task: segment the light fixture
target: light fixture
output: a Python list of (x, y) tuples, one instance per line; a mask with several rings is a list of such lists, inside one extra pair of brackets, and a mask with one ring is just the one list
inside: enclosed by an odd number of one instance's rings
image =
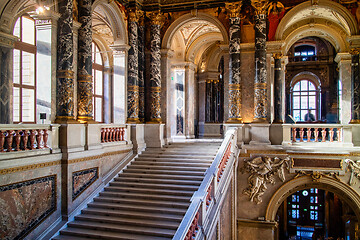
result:
[(46, 10), (50, 10), (51, 9), (47, 6), (40, 6), (36, 9), (36, 13), (39, 14), (43, 14)]

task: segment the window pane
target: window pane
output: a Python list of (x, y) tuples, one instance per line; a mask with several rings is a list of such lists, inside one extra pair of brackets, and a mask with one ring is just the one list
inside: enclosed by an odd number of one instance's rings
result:
[(35, 96), (35, 92), (33, 89), (29, 89), (23, 88), (22, 91), (22, 121), (25, 122), (34, 122), (35, 120), (35, 111), (34, 106)]
[(22, 17), (22, 42), (25, 42), (30, 44), (35, 45), (35, 23), (33, 20), (26, 17)]
[(23, 50), (22, 55), (22, 84), (24, 84), (34, 86), (35, 81), (35, 55), (31, 53), (25, 52)]
[(95, 63), (95, 45), (92, 41), (92, 62)]
[(293, 89), (293, 91), (300, 91), (300, 82), (296, 83)]
[(308, 56), (310, 56), (314, 55), (314, 52), (312, 51), (308, 51), (307, 55), (308, 53)]
[(315, 90), (315, 85), (311, 82), (309, 82), (309, 90), (311, 91), (315, 91), (316, 89)]
[(300, 97), (295, 96), (294, 98), (293, 96), (293, 109), (300, 109)]
[(96, 106), (95, 121), (102, 122), (102, 99), (100, 98), (95, 98), (96, 104), (95, 102)]
[(100, 71), (96, 70), (95, 72), (96, 76), (96, 80), (95, 93), (97, 95), (103, 95), (103, 75), (102, 71)]
[(311, 109), (315, 109), (316, 107), (316, 100), (315, 96), (309, 96), (309, 108)]
[(294, 110), (293, 112), (294, 116), (293, 116), (296, 121), (300, 121), (301, 120), (300, 115), (300, 111), (298, 110)]
[(300, 56), (300, 52), (295, 52), (294, 56)]
[(16, 122), (20, 122), (20, 89), (18, 87), (14, 87), (13, 90), (13, 121)]
[(14, 27), (13, 35), (14, 35), (20, 38), (20, 18), (19, 18), (16, 23)]
[(307, 56), (307, 52), (301, 52), (301, 56)]
[(102, 61), (101, 54), (99, 49), (95, 44), (95, 63), (98, 64), (102, 65)]
[(301, 82), (300, 80), (301, 87), (301, 91), (307, 91), (308, 89), (308, 81), (304, 80), (302, 80)]
[(299, 108), (303, 109), (307, 109), (308, 108), (308, 104), (307, 100), (308, 102), (308, 97), (306, 96), (301, 96), (301, 107)]
[(20, 51), (15, 49), (14, 51), (14, 55), (13, 70), (13, 82), (19, 84), (20, 82)]

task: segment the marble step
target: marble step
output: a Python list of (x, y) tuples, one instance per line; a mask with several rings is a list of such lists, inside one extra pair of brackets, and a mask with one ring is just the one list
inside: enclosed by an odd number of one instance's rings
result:
[(131, 173), (150, 174), (155, 174), (159, 176), (160, 175), (176, 175), (199, 176), (203, 176), (205, 171), (185, 171), (167, 170), (161, 170), (143, 169), (134, 169), (128, 168), (124, 170), (124, 173)]
[(183, 185), (198, 186), (202, 183), (201, 182), (200, 180), (194, 181), (196, 180), (191, 180), (171, 179), (164, 179), (148, 178), (128, 177), (123, 176), (120, 174), (119, 176), (114, 178), (114, 182), (133, 182), (144, 183), (163, 184), (172, 184)]
[[(160, 237), (152, 236), (151, 237), (137, 234), (129, 233), (118, 233), (101, 230), (85, 229), (73, 228), (69, 227), (61, 231), (61, 235), (59, 237), (63, 235), (79, 237), (84, 237), (88, 239), (92, 239), (111, 240), (168, 240), (172, 239), (172, 237), (168, 238), (164, 237)], [(54, 238), (60, 240), (62, 239), (60, 238)]]
[(212, 159), (215, 157), (211, 155), (210, 156), (204, 155), (199, 156), (189, 155), (183, 155), (179, 154), (175, 155), (161, 154), (155, 154), (143, 153), (138, 156), (140, 157), (145, 157), (162, 158), (173, 158), (180, 159), (194, 159), (198, 160), (203, 159)]
[(210, 163), (210, 165), (213, 161), (213, 159), (212, 158), (204, 159), (184, 159), (170, 158), (152, 157), (144, 157), (140, 156), (136, 158), (135, 161), (140, 161), (138, 160), (145, 161), (149, 161), (166, 162), (172, 162), (189, 163)]
[(71, 235), (57, 235), (59, 236), (55, 236), (55, 237), (51, 239), (56, 240), (89, 240), (89, 238), (87, 237), (83, 237)]
[(185, 214), (186, 210), (182, 209), (174, 208), (169, 208), (161, 206), (162, 207), (156, 206), (158, 207), (150, 206), (145, 206), (147, 205), (142, 206), (129, 204), (119, 203), (105, 203), (93, 202), (88, 204), (88, 207), (91, 208), (111, 209), (116, 210), (126, 210), (130, 211), (147, 212), (152, 212), (168, 214), (183, 215)]
[(168, 184), (162, 184), (146, 183), (128, 182), (118, 181), (114, 181), (109, 184), (109, 186), (114, 186), (133, 187), (131, 188), (139, 187), (143, 188), (160, 189), (179, 190), (192, 191), (194, 191), (193, 192), (197, 190), (199, 186), (184, 185)]
[(145, 235), (164, 237), (171, 237), (175, 234), (176, 230), (155, 228), (157, 229), (141, 226), (136, 225), (134, 226), (113, 224), (109, 223), (103, 223), (84, 221), (76, 221), (68, 223), (68, 226), (74, 228), (91, 229), (107, 231), (115, 232), (128, 233), (134, 234)]
[(162, 200), (178, 202), (189, 202), (191, 198), (190, 196), (179, 196), (167, 195), (147, 194), (136, 193), (120, 192), (113, 192), (106, 191), (99, 193), (99, 196), (111, 197), (116, 198), (136, 198), (152, 200)]
[(200, 155), (204, 155), (215, 156), (217, 152), (217, 150), (208, 150), (202, 151), (204, 150), (190, 151), (192, 152), (181, 151), (175, 150), (177, 149), (167, 148), (159, 149), (155, 148), (157, 149), (145, 149), (147, 150), (142, 153), (153, 154), (162, 154), (175, 155), (179, 154), (179, 152), (182, 154), (180, 155), (191, 155), (195, 156)]
[(150, 219), (135, 219), (116, 217), (106, 216), (87, 214), (83, 214), (75, 217), (76, 220), (85, 221), (90, 221), (106, 223), (118, 224), (127, 225), (135, 225), (147, 227), (157, 228), (170, 229), (177, 230), (178, 226), (178, 222), (161, 221), (157, 221)]
[(153, 213), (141, 212), (133, 211), (115, 210), (109, 211), (108, 209), (86, 208), (82, 210), (82, 213), (86, 214), (101, 215), (105, 216), (122, 217), (136, 219), (148, 219), (166, 221), (178, 222), (179, 224), (181, 221), (183, 216), (181, 215), (176, 214), (160, 213)]
[(148, 173), (147, 174), (130, 172), (129, 173), (125, 172), (119, 174), (124, 177), (133, 177), (141, 179), (143, 178), (146, 179), (150, 178), (155, 179), (162, 179), (181, 180), (189, 180), (202, 181), (204, 177), (203, 175), (201, 176), (195, 176), (177, 175), (162, 174), (160, 175)]
[(130, 164), (133, 165), (149, 165), (154, 166), (152, 165), (159, 166), (178, 166), (197, 167), (205, 167), (207, 168), (211, 166), (211, 162), (207, 163), (202, 162), (198, 163), (190, 162), (178, 162), (162, 161), (158, 161), (154, 160), (150, 161), (145, 161), (137, 159), (135, 161)]
[(160, 189), (137, 188), (129, 187), (125, 187), (109, 186), (104, 189), (106, 193), (107, 192), (122, 192), (135, 193), (150, 194), (165, 195), (184, 196), (192, 196), (194, 192), (195, 191), (186, 191), (184, 190), (180, 191), (176, 190)]
[(147, 165), (131, 164), (131, 165), (126, 168), (129, 169), (137, 169), (141, 170), (145, 169), (154, 170), (165, 170), (185, 171), (207, 171), (205, 170), (209, 167), (198, 167), (184, 166), (186, 167), (178, 166), (165, 166), (151, 165)]
[(175, 208), (187, 209), (190, 204), (190, 202), (181, 202), (167, 201), (155, 200), (147, 199), (127, 198), (120, 198), (106, 197), (102, 196), (100, 197), (95, 197), (94, 199), (94, 203), (119, 203), (132, 204), (135, 206), (139, 205), (144, 206), (164, 207)]

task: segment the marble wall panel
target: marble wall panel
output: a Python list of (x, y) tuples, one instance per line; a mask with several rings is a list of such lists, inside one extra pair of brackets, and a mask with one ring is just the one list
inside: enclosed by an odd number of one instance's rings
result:
[(248, 123), (252, 121), (254, 116), (254, 88), (255, 68), (254, 64), (255, 62), (254, 51), (244, 51), (241, 55), (241, 67), (242, 89), (242, 118), (244, 123)]
[(31, 231), (57, 209), (57, 176), (54, 175), (47, 176), (6, 185), (0, 186), (0, 206), (2, 213), (0, 216), (0, 235), (1, 239), (21, 239), (31, 232)]
[(72, 197), (73, 201), (76, 198), (84, 191), (93, 183), (98, 179), (99, 175), (99, 170), (97, 166), (96, 168), (92, 168), (79, 171), (75, 172), (72, 173)]

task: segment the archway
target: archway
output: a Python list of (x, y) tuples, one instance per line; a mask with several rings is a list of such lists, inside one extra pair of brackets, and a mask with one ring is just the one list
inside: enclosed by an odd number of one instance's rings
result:
[(200, 13), (196, 15), (188, 14), (181, 17), (172, 23), (164, 36), (162, 44), (162, 48), (172, 52), (172, 57), (167, 59), (167, 64), (164, 75), (166, 79), (167, 89), (175, 89), (175, 95), (168, 91), (166, 95), (167, 101), (166, 109), (167, 135), (170, 139), (194, 138), (197, 133), (198, 122), (204, 122), (205, 112), (206, 80), (218, 82), (220, 75), (218, 68), (223, 52), (221, 46), (228, 44), (228, 37), (225, 28), (218, 19), (208, 14)]

